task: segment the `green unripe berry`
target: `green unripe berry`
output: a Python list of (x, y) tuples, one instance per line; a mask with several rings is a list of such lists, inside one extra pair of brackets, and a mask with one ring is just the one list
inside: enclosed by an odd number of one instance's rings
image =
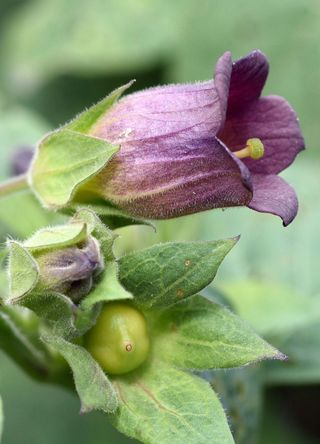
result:
[(85, 345), (87, 349), (101, 366), (107, 374), (123, 374), (132, 371), (141, 365), (147, 358), (150, 346), (146, 320), (143, 314), (137, 309), (127, 303), (119, 302), (110, 302), (105, 305), (101, 312), (96, 324), (87, 334), (85, 340)]

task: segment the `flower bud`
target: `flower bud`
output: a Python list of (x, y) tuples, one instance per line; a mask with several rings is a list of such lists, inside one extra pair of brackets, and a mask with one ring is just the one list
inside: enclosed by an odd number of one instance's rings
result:
[(109, 374), (123, 374), (131, 371), (139, 367), (146, 359), (148, 355), (150, 347), (150, 342), (147, 329), (146, 319), (140, 311), (131, 305), (121, 302), (112, 302), (105, 305), (95, 325), (88, 333), (85, 340), (85, 346), (105, 371)]
[(65, 294), (71, 298), (74, 302), (78, 302), (89, 293), (92, 287), (94, 277), (102, 270), (103, 262), (98, 243), (91, 235), (88, 239), (77, 245), (63, 248), (57, 250), (40, 252), (34, 256), (39, 266), (40, 274), (40, 282), (43, 288), (53, 290)]
[(25, 145), (27, 146), (20, 146), (16, 147), (11, 158), (11, 171), (12, 175), (19, 175), (23, 174), (27, 172), (31, 163), (34, 153), (34, 148), (29, 146)]

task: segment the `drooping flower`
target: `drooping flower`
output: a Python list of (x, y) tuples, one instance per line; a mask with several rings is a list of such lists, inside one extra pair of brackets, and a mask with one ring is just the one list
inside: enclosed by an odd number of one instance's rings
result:
[[(304, 144), (296, 114), (283, 97), (273, 96), (259, 97), (268, 75), (268, 62), (264, 54), (259, 51), (254, 51), (233, 63), (229, 51), (218, 60), (214, 80), (192, 84), (172, 85), (152, 88), (126, 96), (113, 106), (95, 125), (91, 131), (92, 135), (121, 145), (121, 149), (100, 173), (84, 186), (132, 215), (158, 219), (174, 217), (214, 208), (238, 206), (247, 206), (257, 211), (275, 214), (282, 218), (284, 225), (288, 225), (294, 218), (297, 212), (298, 204), (294, 190), (277, 174), (290, 165)], [(250, 158), (250, 148), (244, 148), (248, 143), (252, 148), (262, 147), (255, 159)]]

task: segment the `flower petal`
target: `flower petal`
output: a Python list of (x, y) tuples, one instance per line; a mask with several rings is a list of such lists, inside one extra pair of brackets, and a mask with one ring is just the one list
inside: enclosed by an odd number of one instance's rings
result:
[(251, 103), (244, 109), (227, 118), (224, 128), (217, 136), (233, 151), (243, 148), (249, 138), (260, 138), (264, 144), (265, 150), (264, 156), (260, 160), (255, 160), (248, 158), (243, 160), (251, 172), (262, 174), (277, 174), (291, 164), (297, 155), (304, 147), (304, 142), (296, 114), (288, 103), (283, 98), (276, 96), (268, 96)]
[(227, 112), (230, 116), (236, 111), (245, 106), (252, 101), (259, 98), (268, 75), (269, 67), (268, 61), (265, 55), (260, 50), (254, 50), (246, 56), (234, 62), (232, 68)]
[(221, 124), (220, 100), (213, 82), (213, 80), (200, 83), (163, 86), (149, 89), (126, 96), (113, 106), (97, 124), (92, 131), (93, 135), (107, 140), (114, 144), (174, 135), (179, 141), (183, 137), (187, 139), (205, 137), (216, 134)]
[(119, 153), (111, 160), (106, 169), (99, 173), (93, 181), (86, 184), (86, 189), (90, 189), (105, 199), (134, 216), (159, 219), (179, 216), (214, 208), (247, 205), (252, 198), (252, 191), (250, 173), (243, 163), (238, 159), (216, 138), (197, 139), (176, 145), (176, 138), (169, 137), (160, 139), (158, 145), (154, 147), (154, 141), (140, 141), (138, 145), (131, 143), (123, 144)]
[(253, 198), (248, 206), (248, 207), (257, 211), (270, 213), (278, 216), (282, 218), (284, 227), (292, 222), (296, 215), (298, 210), (298, 203), (296, 194), (293, 188), (279, 176), (273, 175), (265, 175), (256, 174), (252, 175), (253, 187)]
[(232, 60), (230, 52), (225, 52), (219, 59), (216, 65), (215, 69), (214, 80), (214, 84), (220, 101), (221, 117), (221, 124), (220, 128), (222, 128), (224, 124), (226, 116), (228, 101), (230, 81), (232, 69)]

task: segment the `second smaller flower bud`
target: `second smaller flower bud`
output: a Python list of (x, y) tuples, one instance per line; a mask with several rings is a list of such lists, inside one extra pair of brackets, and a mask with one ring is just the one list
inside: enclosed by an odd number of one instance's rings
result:
[(39, 266), (40, 276), (40, 284), (47, 290), (51, 290), (68, 295), (76, 304), (90, 292), (95, 278), (103, 270), (103, 259), (101, 255), (98, 241), (90, 235), (86, 240), (74, 246), (67, 247), (52, 251), (39, 252), (34, 256)]

